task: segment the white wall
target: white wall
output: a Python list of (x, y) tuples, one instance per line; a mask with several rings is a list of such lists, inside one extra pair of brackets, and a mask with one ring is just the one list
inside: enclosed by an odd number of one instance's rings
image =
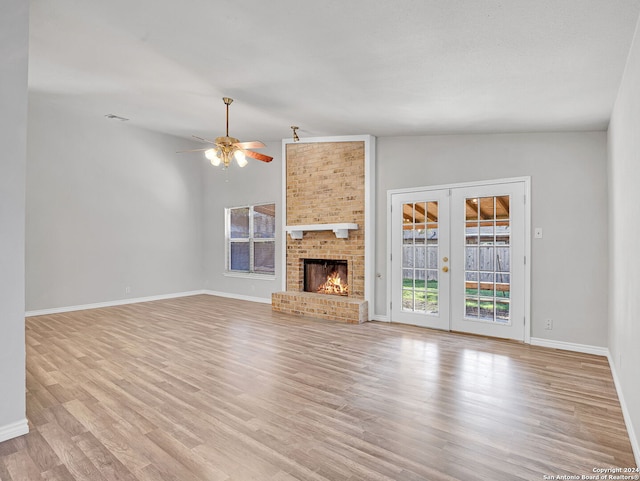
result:
[(610, 271), (609, 348), (618, 380), (618, 387), (622, 394), (632, 428), (629, 433), (634, 445), (636, 460), (640, 463), (640, 450), (637, 443), (640, 432), (640, 385), (638, 371), (640, 364), (640, 253), (640, 205), (637, 201), (640, 183), (640, 36), (637, 31), (629, 54), (628, 61), (610, 123), (609, 133), (609, 187)]
[(25, 416), (25, 359), (24, 316), (25, 280), (24, 259), (25, 173), (27, 118), (28, 17), (29, 3), (22, 0), (3, 0), (0, 22), (0, 441), (25, 433), (28, 429)]
[(133, 121), (126, 122), (81, 116), (60, 106), (54, 98), (32, 93), (29, 99), (29, 132), (27, 174), (27, 221), (26, 256), (27, 310), (49, 309), (198, 290), (202, 289), (203, 274), (202, 261), (202, 185), (199, 161), (186, 154), (176, 154), (177, 149), (192, 148), (192, 142), (136, 128)]
[[(607, 344), (607, 223), (606, 134), (602, 132), (472, 135), (379, 138), (377, 145), (377, 222), (376, 271), (383, 276), (376, 279), (376, 315), (387, 316), (386, 284), (389, 280), (386, 271), (387, 190), (394, 189), (524, 176), (531, 176), (532, 194), (532, 227), (544, 228), (544, 239), (532, 239), (532, 337), (603, 347)], [(544, 330), (544, 321), (547, 317), (554, 320), (554, 328), (550, 331)]]
[[(281, 141), (264, 143), (268, 146), (258, 151), (274, 158), (272, 162), (266, 163), (250, 159), (247, 166), (240, 168), (234, 163), (226, 170), (213, 166), (205, 160), (201, 163), (204, 186), (204, 219), (203, 223), (205, 244), (204, 252), (205, 278), (205, 289), (216, 292), (222, 292), (235, 296), (261, 299), (270, 302), (272, 292), (281, 291), (281, 267), (282, 216), (279, 210), (282, 204), (282, 182)], [(257, 277), (249, 278), (225, 276), (225, 249), (224, 208), (270, 202), (276, 202), (276, 279), (269, 279)]]

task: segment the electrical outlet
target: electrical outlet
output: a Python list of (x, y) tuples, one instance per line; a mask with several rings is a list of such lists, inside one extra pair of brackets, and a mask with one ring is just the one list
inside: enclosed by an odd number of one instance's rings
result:
[(545, 330), (552, 330), (553, 328), (553, 320), (551, 319), (547, 319), (545, 322)]
[(534, 237), (537, 239), (542, 239), (543, 237), (543, 229), (539, 227), (534, 229)]
[(125, 289), (125, 294), (130, 294), (131, 292), (131, 288), (130, 286), (126, 286)]

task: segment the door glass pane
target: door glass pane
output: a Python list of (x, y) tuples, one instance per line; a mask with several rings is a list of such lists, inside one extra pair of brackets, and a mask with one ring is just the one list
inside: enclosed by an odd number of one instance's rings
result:
[[(412, 311), (414, 310), (413, 297), (413, 289), (403, 289), (402, 302), (402, 306), (403, 310), (407, 310)], [(412, 281), (411, 284), (412, 286)]]
[(403, 204), (403, 224), (407, 224), (410, 226), (414, 223), (413, 208), (413, 204), (409, 203), (407, 204)]
[(475, 247), (466, 247), (466, 261), (465, 265), (466, 267), (466, 271), (477, 271), (478, 269), (477, 265), (478, 259), (478, 249)]
[(425, 223), (426, 221), (426, 203), (418, 203), (414, 204), (414, 223), (418, 224), (419, 223)]
[(426, 270), (416, 269), (414, 272), (414, 307), (415, 311), (426, 312)]
[(494, 321), (494, 298), (480, 298), (479, 305), (479, 320)]
[(500, 300), (500, 301), (496, 300), (496, 322), (505, 323), (509, 323), (509, 301)]
[(496, 298), (499, 299), (506, 298), (506, 299), (510, 298), (510, 274), (496, 273), (495, 284), (496, 294)]
[(437, 245), (438, 243), (438, 225), (436, 224), (431, 223), (427, 225), (427, 229), (426, 236), (427, 244)]
[(403, 255), (402, 264), (403, 268), (413, 268), (414, 266), (414, 247), (411, 245), (407, 246), (405, 245), (402, 250), (403, 250)]
[(438, 313), (438, 300), (439, 296), (438, 285), (438, 272), (437, 267), (436, 269), (428, 270), (426, 274), (426, 299), (427, 301), (426, 305), (426, 309), (428, 313)]
[(413, 234), (412, 224), (407, 225), (406, 223), (404, 226), (403, 224), (403, 244), (413, 244)]
[(437, 290), (438, 286), (438, 271), (439, 270), (436, 269), (432, 270), (428, 270), (427, 273), (427, 278), (428, 288), (432, 289)]
[(416, 246), (414, 251), (415, 257), (415, 268), (427, 268), (427, 249), (423, 246)]
[(479, 296), (478, 272), (476, 271), (465, 271), (465, 291), (467, 296)]
[(496, 272), (510, 272), (510, 248), (501, 246), (496, 248), (495, 251), (496, 257), (495, 261), (496, 267)]
[(510, 259), (511, 255), (510, 238), (510, 196), (494, 196), (496, 197), (465, 198), (465, 277), (465, 319), (510, 324), (510, 280), (511, 268)]
[(486, 296), (494, 297), (494, 273), (484, 273), (484, 272), (480, 274), (480, 296), (488, 297)]
[(480, 247), (479, 252), (479, 271), (493, 271), (494, 267), (494, 261), (493, 257), (494, 247)]
[(438, 247), (436, 244), (435, 246), (431, 245), (427, 247), (427, 267), (431, 269), (437, 269), (438, 267)]
[(427, 205), (427, 222), (432, 222), (437, 223), (438, 221), (438, 203), (436, 202), (428, 202)]
[(478, 315), (478, 297), (466, 297), (465, 300), (465, 318), (470, 319), (477, 319)]
[(479, 227), (480, 237), (479, 241), (480, 245), (494, 245), (495, 226), (493, 222), (481, 222)]
[(510, 217), (509, 213), (510, 209), (510, 200), (509, 196), (497, 196), (496, 199), (496, 219), (509, 219)]
[(471, 220), (478, 221), (478, 198), (466, 198), (465, 208), (466, 220), (470, 221)]
[(495, 228), (496, 236), (496, 245), (502, 245), (502, 244), (506, 245), (510, 244), (510, 226), (508, 221), (506, 222), (502, 221), (498, 221)]
[(483, 220), (492, 220), (495, 218), (494, 211), (494, 197), (486, 197), (480, 199), (480, 218)]
[(403, 275), (402, 310), (416, 312), (438, 314), (438, 281), (437, 274), (439, 250), (438, 239), (438, 202), (418, 202), (404, 204), (402, 209), (403, 217), (403, 236), (402, 259)]
[(428, 313), (438, 313), (438, 300), (439, 294), (437, 289), (428, 289), (427, 292), (427, 304), (426, 308)]
[(466, 237), (466, 245), (476, 245), (479, 243), (478, 236), (479, 231), (477, 222), (468, 222), (466, 225), (465, 235)]

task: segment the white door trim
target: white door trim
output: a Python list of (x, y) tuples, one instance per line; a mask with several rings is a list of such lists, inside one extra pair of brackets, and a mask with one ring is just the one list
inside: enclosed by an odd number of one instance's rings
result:
[(526, 260), (524, 277), (524, 308), (525, 312), (524, 343), (531, 344), (531, 277), (531, 176), (517, 177), (438, 185), (393, 189), (387, 191), (387, 232), (386, 255), (386, 271), (387, 275), (386, 290), (386, 317), (390, 322), (391, 318), (390, 304), (392, 297), (391, 277), (392, 272), (391, 259), (392, 238), (391, 219), (391, 201), (394, 194), (417, 192), (435, 190), (494, 185), (505, 183), (523, 182), (525, 192), (524, 233), (524, 249)]

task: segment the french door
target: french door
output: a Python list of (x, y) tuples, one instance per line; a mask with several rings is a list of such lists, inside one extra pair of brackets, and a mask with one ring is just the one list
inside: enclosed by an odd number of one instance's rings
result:
[(449, 190), (431, 190), (430, 191), (396, 194), (392, 196), (392, 289), (392, 321), (440, 329), (449, 329), (449, 284), (448, 280), (449, 232)]
[(484, 185), (395, 193), (391, 195), (391, 321), (524, 341), (525, 312), (525, 181), (517, 181)]

